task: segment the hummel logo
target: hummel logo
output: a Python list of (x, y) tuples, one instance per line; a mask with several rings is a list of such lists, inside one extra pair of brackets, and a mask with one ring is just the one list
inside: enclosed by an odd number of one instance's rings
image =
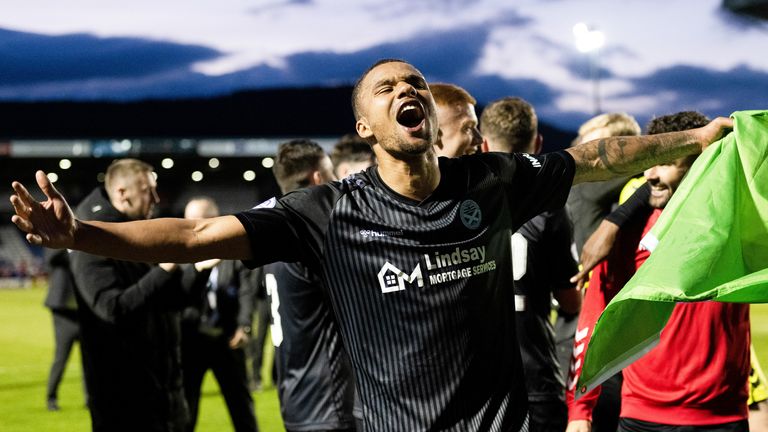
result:
[(541, 167), (541, 163), (540, 161), (529, 154), (525, 153), (522, 153), (522, 156), (529, 160), (531, 162), (532, 166), (536, 168), (540, 168)]
[(261, 203), (254, 207), (253, 208), (253, 209), (264, 208), (274, 208), (276, 204), (276, 199), (277, 198), (273, 197)]

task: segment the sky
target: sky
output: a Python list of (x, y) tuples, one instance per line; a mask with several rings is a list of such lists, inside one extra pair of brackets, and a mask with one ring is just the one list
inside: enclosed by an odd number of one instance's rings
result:
[[(403, 58), (418, 67), (430, 81), (452, 82), (467, 88), (482, 105), (502, 96), (521, 96), (534, 105), (542, 121), (571, 131), (595, 112), (595, 82), (590, 75), (590, 62), (597, 65), (601, 111), (624, 111), (636, 116), (642, 124), (653, 116), (692, 108), (711, 116), (727, 115), (736, 110), (768, 108), (768, 22), (735, 16), (722, 9), (720, 0), (193, 0), (132, 0), (128, 3), (99, 0), (2, 0), (0, 7), (0, 101), (59, 100), (128, 100), (217, 96), (245, 89), (349, 85), (375, 60), (386, 57)], [(573, 26), (581, 21), (605, 34), (605, 45), (593, 55), (576, 50)]]

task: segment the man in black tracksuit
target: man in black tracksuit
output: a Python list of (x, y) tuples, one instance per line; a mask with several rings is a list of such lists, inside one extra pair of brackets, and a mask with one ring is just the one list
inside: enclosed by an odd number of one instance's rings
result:
[[(158, 265), (116, 260), (74, 251), (69, 255), (76, 284), (76, 296), (81, 323), (82, 351), (93, 431), (182, 431), (188, 419), (182, 383), (180, 360), (180, 326), (178, 307), (181, 302), (180, 273), (176, 265), (164, 264)], [(78, 206), (76, 213), (84, 219), (116, 222), (150, 218), (154, 204), (158, 201), (152, 167), (138, 160), (124, 159), (112, 164), (107, 171), (105, 188), (97, 188)]]

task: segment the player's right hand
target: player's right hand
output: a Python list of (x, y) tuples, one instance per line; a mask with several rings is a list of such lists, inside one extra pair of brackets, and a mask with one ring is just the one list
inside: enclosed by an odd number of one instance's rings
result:
[(43, 202), (36, 201), (21, 183), (15, 181), (11, 184), (15, 192), (10, 198), (16, 214), (11, 219), (14, 224), (26, 234), (27, 241), (32, 244), (53, 248), (72, 248), (78, 223), (71, 209), (64, 198), (56, 189), (43, 171), (36, 171), (36, 180), (39, 187), (48, 199)]

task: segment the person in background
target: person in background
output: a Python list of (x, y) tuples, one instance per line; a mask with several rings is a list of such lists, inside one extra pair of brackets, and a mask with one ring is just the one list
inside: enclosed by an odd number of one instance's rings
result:
[[(273, 322), (271, 331), (275, 350), (278, 395), (280, 400), (281, 414), (287, 431), (354, 431), (356, 427), (354, 412), (354, 382), (348, 356), (344, 349), (336, 320), (319, 276), (301, 261), (272, 263), (265, 266), (265, 285), (270, 299)], [(303, 187), (319, 185), (336, 179), (329, 158), (317, 143), (307, 140), (293, 140), (279, 145), (273, 172), (283, 194), (288, 194)]]
[[(81, 330), (81, 347), (93, 430), (97, 432), (148, 431), (179, 432), (185, 430), (188, 414), (182, 383), (182, 369), (180, 355), (180, 310), (186, 296), (181, 286), (181, 272), (176, 264), (152, 264), (112, 259), (73, 250), (69, 256), (75, 283)], [(82, 218), (107, 222), (122, 222), (150, 219), (159, 200), (153, 168), (144, 162), (134, 159), (119, 159), (107, 168), (104, 187), (97, 187), (78, 206), (76, 212)], [(104, 241), (109, 248), (120, 248), (109, 241)]]
[[(197, 421), (201, 387), (205, 374), (209, 369), (213, 372), (227, 406), (234, 429), (238, 432), (254, 432), (258, 430), (252, 397), (249, 390), (245, 348), (250, 335), (255, 293), (261, 278), (260, 269), (249, 270), (239, 261), (213, 259), (183, 267), (185, 290), (191, 293), (199, 293), (185, 310), (182, 325), (182, 360), (185, 395), (190, 412), (190, 421), (187, 427), (188, 432), (193, 431)], [(219, 216), (219, 208), (210, 197), (197, 197), (190, 200), (185, 207), (184, 218), (194, 220)]]
[(768, 431), (768, 382), (759, 362), (753, 344), (750, 347), (750, 360), (751, 368), (749, 378), (749, 395), (748, 399), (749, 413), (749, 428), (750, 432), (764, 432)]
[(80, 339), (80, 328), (75, 297), (74, 281), (69, 265), (69, 259), (67, 250), (59, 250), (45, 249), (45, 260), (48, 272), (48, 290), (44, 305), (51, 310), (55, 340), (55, 352), (48, 379), (46, 397), (46, 403), (48, 411), (56, 411), (60, 409), (58, 402), (58, 388), (63, 376), (66, 365), (75, 342)]
[[(573, 224), (574, 240), (574, 253), (581, 265), (585, 240), (594, 232), (601, 220), (615, 208), (622, 188), (630, 176), (620, 176), (609, 180), (576, 185), (572, 188), (567, 201), (566, 209)], [(616, 112), (597, 115), (580, 126), (578, 137), (573, 141), (574, 146), (592, 140), (610, 137), (640, 135), (641, 129), (634, 117), (625, 113)], [(615, 432), (617, 425), (620, 407), (620, 393), (622, 376), (620, 372), (605, 382), (598, 402), (593, 414), (593, 427), (595, 432)], [(561, 362), (563, 376), (567, 378), (570, 372), (568, 368), (571, 363), (577, 320), (578, 316), (559, 310), (555, 326), (558, 355)], [(583, 289), (587, 276), (576, 280), (578, 289)]]
[[(252, 391), (261, 391), (263, 388), (262, 374), (264, 369), (265, 349), (265, 345), (270, 326), (270, 305), (263, 284), (259, 283), (255, 294), (253, 297), (253, 303), (252, 307), (253, 313), (253, 323), (251, 335), (246, 345), (247, 360), (251, 366), (249, 370), (249, 389)], [(273, 383), (275, 378), (274, 361), (265, 368), (271, 377)]]
[[(750, 341), (749, 304), (705, 302), (678, 303), (668, 321), (657, 345), (640, 359), (624, 369), (618, 431), (748, 431), (748, 378), (750, 370)], [(608, 257), (593, 272), (584, 302), (584, 308), (579, 319), (577, 334), (582, 335), (574, 344), (574, 366), (567, 385), (569, 412), (568, 432), (590, 432), (591, 412), (600, 390), (600, 386), (575, 401), (575, 386), (596, 319), (607, 304), (646, 260), (650, 252), (639, 245), (640, 240), (650, 230), (677, 189), (696, 158), (692, 155), (649, 168), (644, 172), (650, 186), (649, 206), (631, 215), (629, 223), (623, 224), (615, 245)], [(682, 112), (656, 118), (649, 123), (647, 133), (652, 135), (689, 130), (710, 123), (706, 117), (696, 112)]]
[[(617, 204), (620, 193), (630, 176), (624, 176), (601, 182), (587, 183), (573, 187), (569, 195), (566, 207), (574, 224), (574, 237), (577, 256), (580, 256), (585, 241), (595, 230), (604, 217), (614, 209)], [(622, 136), (636, 136), (641, 133), (641, 129), (635, 118), (625, 113), (606, 113), (594, 117), (582, 124), (578, 131), (578, 135), (573, 144), (577, 145), (592, 140), (609, 137)]]
[(335, 145), (330, 155), (331, 161), (334, 167), (334, 173), (337, 179), (341, 180), (354, 173), (360, 172), (375, 163), (375, 156), (369, 144), (364, 141), (355, 134), (348, 134), (343, 136)]
[(466, 90), (453, 84), (441, 83), (431, 83), (429, 87), (433, 95), (435, 103), (439, 128), (438, 139), (435, 145), (435, 153), (439, 156), (453, 158), (477, 152), (482, 141), (478, 128), (478, 120), (475, 109), (476, 101)]
[[(516, 329), (520, 345), (527, 386), (531, 430), (546, 432), (562, 432), (567, 426), (567, 407), (565, 401), (565, 382), (556, 353), (554, 330), (551, 322), (552, 298), (556, 299), (560, 309), (571, 315), (577, 315), (581, 307), (581, 294), (569, 279), (577, 267), (571, 252), (572, 235), (571, 223), (563, 207), (555, 210), (542, 213), (525, 223), (512, 237), (512, 269), (514, 278)], [(483, 138), (482, 150), (495, 152), (539, 154), (543, 146), (543, 137), (538, 131), (538, 120), (534, 108), (522, 98), (507, 97), (492, 102), (483, 110), (480, 120), (480, 128)]]

